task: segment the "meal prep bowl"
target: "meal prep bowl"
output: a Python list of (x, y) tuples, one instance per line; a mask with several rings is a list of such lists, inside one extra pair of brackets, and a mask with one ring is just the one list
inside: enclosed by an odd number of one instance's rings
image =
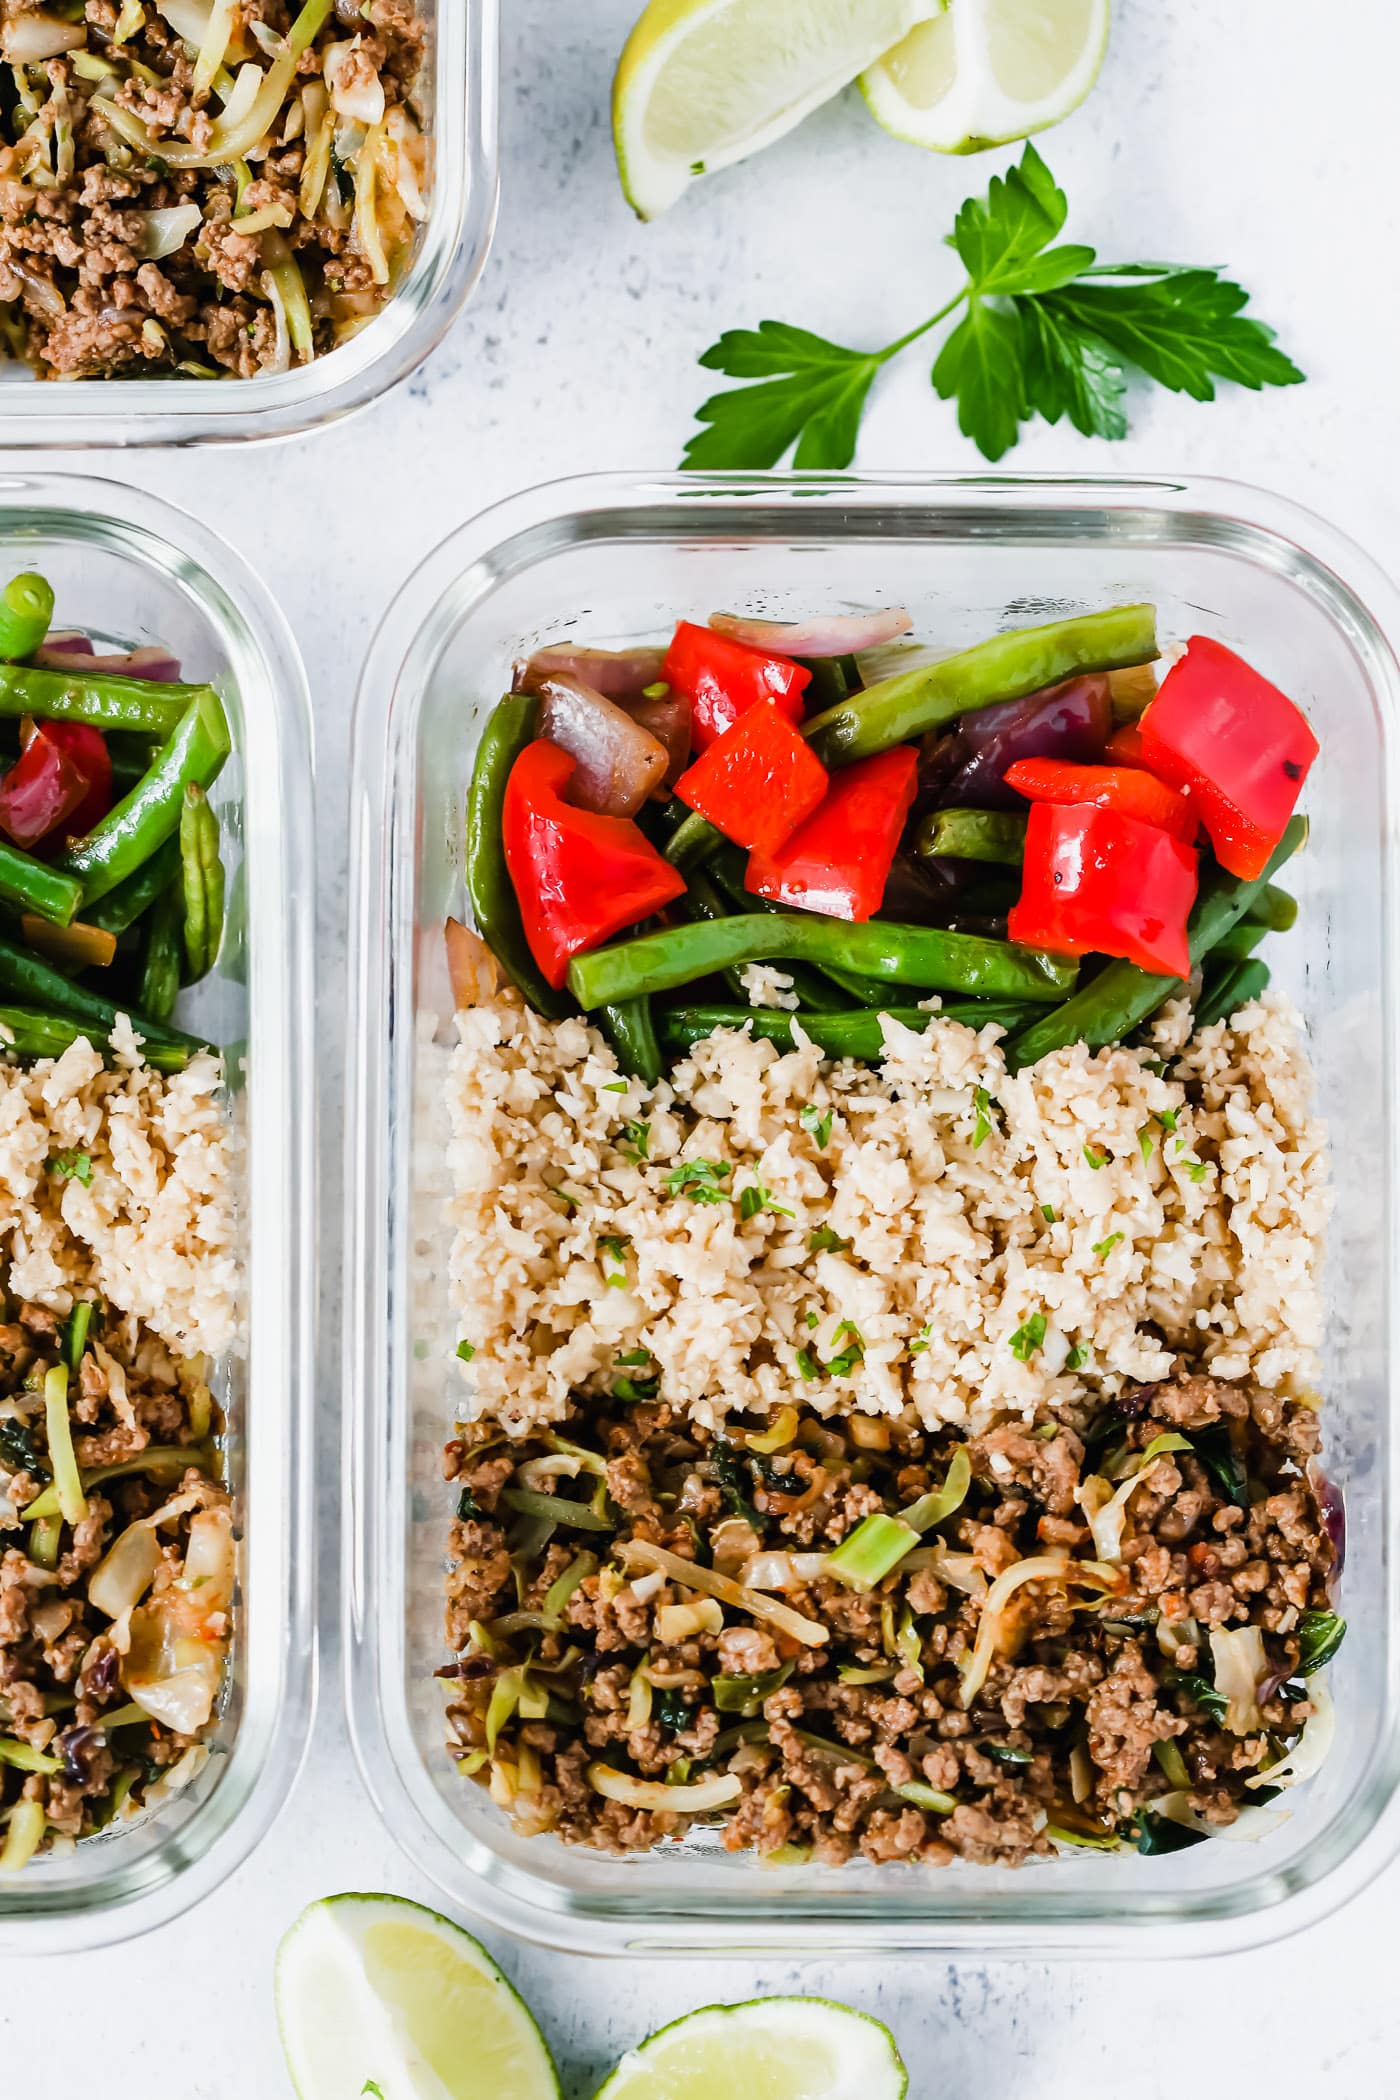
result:
[(175, 1915), (217, 1886), (251, 1850), (287, 1796), (306, 1745), (314, 1697), (315, 1653), (311, 1532), (314, 1084), (311, 1060), (310, 897), (314, 881), (308, 691), (296, 646), (276, 605), (239, 557), (194, 519), (156, 499), (95, 478), (0, 476), (0, 547), (13, 569), (39, 568), (56, 588), (56, 626), (79, 626), (116, 648), (160, 641), (182, 662), (185, 677), (214, 683), (228, 712), (235, 750), (213, 789), (228, 877), (228, 923), (217, 969), (181, 1006), (180, 1016), (225, 1048), (236, 1143), (234, 1182), (239, 1255), (244, 1265), (245, 1344), (210, 1375), (226, 1420), (222, 1444), (240, 1548), (229, 1686), (206, 1738), (213, 1754), (191, 1786), (151, 1814), (0, 1879), (0, 1954), (63, 1952), (132, 1936)]
[(357, 335), (326, 356), (279, 376), (205, 381), (186, 377), (119, 378), (41, 382), (14, 360), (0, 363), (0, 447), (33, 447), (183, 444), (284, 436), (326, 424), (370, 402), (414, 369), (440, 340), (479, 277), (491, 243), (497, 202), (498, 0), (417, 0), (428, 27), (425, 127), (432, 141), (433, 173), (428, 209), (410, 265), (385, 306)]
[[(488, 512), (450, 538), (401, 592), (371, 651), (358, 700), (353, 781), (346, 1304), (347, 1658), (354, 1739), (377, 1806), (410, 1855), (466, 1909), (523, 1935), (577, 1951), (1116, 1953), (1208, 1952), (1264, 1941), (1324, 1914), (1374, 1874), (1400, 1836), (1397, 1636), (1396, 1222), (1396, 879), (1393, 831), (1400, 725), (1397, 594), (1360, 552), (1310, 513), (1222, 480), (801, 477), (627, 479), (605, 475), (537, 490)], [(995, 630), (1140, 598), (1156, 601), (1165, 640), (1203, 632), (1234, 646), (1304, 705), (1323, 743), (1307, 792), (1313, 840), (1286, 878), (1301, 899), (1299, 929), (1276, 949), (1282, 983), (1304, 1009), (1332, 1140), (1336, 1202), (1326, 1297), (1324, 1462), (1346, 1492), (1350, 1540), (1340, 1603), (1351, 1629), (1333, 1670), (1338, 1739), (1321, 1775), (1282, 1802), (1289, 1818), (1259, 1843), (1216, 1841), (1160, 1858), (1080, 1852), (1020, 1871), (868, 1864), (771, 1869), (697, 1839), (621, 1860), (515, 1834), (481, 1788), (459, 1776), (443, 1744), (443, 1578), (451, 1499), (439, 1463), (461, 1388), (447, 1278), (444, 1085), (452, 1016), (441, 934), (444, 914), (463, 915), (462, 810), (477, 737), (518, 655), (549, 639), (618, 645), (664, 638), (677, 617), (740, 608), (777, 618), (898, 601), (913, 612), (916, 635), (955, 650)]]

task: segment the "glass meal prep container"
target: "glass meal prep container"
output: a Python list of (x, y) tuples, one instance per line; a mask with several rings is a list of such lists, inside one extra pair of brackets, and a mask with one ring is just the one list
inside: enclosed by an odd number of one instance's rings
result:
[(238, 1154), (233, 1168), (239, 1255), (244, 1267), (244, 1344), (214, 1368), (210, 1383), (226, 1420), (221, 1442), (239, 1546), (233, 1641), (226, 1688), (206, 1738), (213, 1753), (192, 1784), (153, 1813), (0, 1878), (0, 1955), (69, 1951), (133, 1935), (172, 1917), (217, 1886), (250, 1851), (288, 1795), (308, 1738), (316, 1673), (311, 1538), (314, 1079), (311, 1061), (310, 914), (289, 904), (310, 895), (314, 879), (308, 694), (297, 648), (275, 603), (239, 557), (194, 519), (158, 500), (106, 481), (61, 475), (0, 477), (0, 554), (11, 568), (39, 568), (55, 586), (57, 626), (79, 626), (117, 649), (160, 641), (181, 661), (185, 677), (214, 683), (227, 710), (235, 748), (210, 794), (220, 818), (230, 911), (216, 971), (180, 1004), (180, 1018), (224, 1047)]
[(481, 274), (494, 228), (498, 188), (498, 0), (415, 0), (428, 29), (422, 104), (434, 162), (428, 209), (410, 264), (387, 302), (359, 333), (326, 356), (279, 376), (207, 381), (180, 376), (38, 381), (24, 364), (0, 360), (0, 447), (39, 447), (180, 444), (285, 436), (328, 423), (374, 400), (415, 368), (440, 340)]
[[(580, 1951), (1112, 1953), (1212, 1952), (1268, 1939), (1326, 1912), (1372, 1875), (1400, 1836), (1397, 1650), (1396, 1175), (1396, 881), (1393, 831), (1400, 715), (1397, 594), (1365, 557), (1309, 513), (1227, 481), (795, 477), (629, 479), (604, 476), (556, 484), (507, 502), (461, 529), (409, 581), (373, 645), (358, 698), (353, 781), (346, 1304), (347, 1660), (354, 1739), (377, 1806), (412, 1858), (464, 1908), (525, 1936)], [(466, 912), (461, 867), (464, 796), (479, 732), (521, 653), (557, 638), (610, 646), (664, 639), (677, 618), (736, 608), (776, 618), (895, 602), (911, 608), (917, 639), (956, 649), (999, 629), (1141, 598), (1155, 601), (1164, 640), (1202, 631), (1238, 648), (1305, 707), (1323, 744), (1307, 793), (1312, 842), (1287, 875), (1301, 902), (1299, 930), (1276, 951), (1284, 987), (1302, 1004), (1332, 1139), (1336, 1201), (1327, 1283), (1325, 1461), (1347, 1496), (1350, 1547), (1340, 1601), (1351, 1630), (1333, 1670), (1338, 1736), (1322, 1774), (1285, 1802), (1290, 1818), (1259, 1843), (1216, 1841), (1158, 1858), (1080, 1853), (1016, 1871), (869, 1864), (771, 1869), (698, 1838), (623, 1860), (520, 1835), (447, 1755), (440, 1684), (449, 1495), (439, 1465), (459, 1394), (443, 1210), (446, 1048), (452, 1034), (441, 922)]]

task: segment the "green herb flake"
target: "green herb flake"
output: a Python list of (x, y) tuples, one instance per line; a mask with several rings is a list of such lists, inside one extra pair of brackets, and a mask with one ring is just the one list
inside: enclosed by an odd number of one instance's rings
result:
[(1054, 1206), (1048, 1203), (1041, 1206), (1041, 1214), (1045, 1222), (1052, 1225), (1058, 1221)]
[(625, 1079), (613, 1082), (607, 1082), (603, 1084), (602, 1090), (615, 1093), (624, 1094), (628, 1091), (628, 1083)]
[(851, 1321), (841, 1321), (832, 1339), (837, 1342), (847, 1335), (852, 1338), (846, 1348), (828, 1360), (825, 1368), (830, 1376), (847, 1376), (864, 1357), (864, 1342), (859, 1330)]
[(57, 1178), (64, 1181), (75, 1179), (85, 1187), (90, 1185), (92, 1177), (92, 1162), (89, 1154), (80, 1150), (68, 1149), (51, 1155), (47, 1161), (47, 1170)]
[(365, 2096), (370, 2096), (370, 2100), (384, 2100), (383, 2090), (379, 2083), (372, 2079), (367, 2079), (361, 2089), (360, 2100), (365, 2100)]
[(582, 1199), (566, 1185), (562, 1184), (550, 1188), (547, 1193), (561, 1203), (566, 1211), (572, 1211), (580, 1206)]
[(637, 1162), (648, 1157), (651, 1126), (648, 1121), (632, 1120), (624, 1125), (622, 1134), (617, 1148)]
[(1179, 1118), (1178, 1111), (1172, 1110), (1163, 1110), (1158, 1113), (1157, 1120), (1165, 1131), (1170, 1134), (1176, 1131)]
[(805, 1316), (806, 1325), (809, 1330), (815, 1330), (819, 1324), (819, 1317), (817, 1313), (810, 1311)]
[(655, 1399), (659, 1391), (659, 1378), (655, 1377), (644, 1380), (634, 1380), (625, 1376), (615, 1379), (612, 1388), (612, 1396), (625, 1402), (640, 1402)]
[(1109, 1163), (1110, 1156), (1107, 1152), (1098, 1150), (1095, 1146), (1086, 1144), (1083, 1149), (1083, 1157), (1090, 1168), (1096, 1171), (1101, 1169)]
[(1154, 1147), (1154, 1140), (1149, 1130), (1145, 1128), (1140, 1132), (1138, 1140), (1140, 1153), (1142, 1161), (1145, 1165), (1149, 1161)]
[(1076, 1371), (1082, 1368), (1087, 1361), (1089, 1352), (1086, 1346), (1082, 1344), (1075, 1344), (1069, 1351), (1065, 1361), (1065, 1369), (1069, 1371)]
[(817, 1380), (821, 1375), (821, 1368), (811, 1350), (803, 1346), (796, 1353), (796, 1366), (802, 1378), (809, 1382)]
[(614, 1265), (611, 1270), (604, 1265), (603, 1270), (605, 1283), (608, 1288), (626, 1288), (628, 1281), (625, 1264), (628, 1248), (630, 1243), (624, 1235), (604, 1234), (599, 1236), (600, 1253), (609, 1258)]
[(1098, 1259), (1104, 1259), (1124, 1237), (1123, 1231), (1115, 1231), (1093, 1245), (1091, 1250)]
[(1010, 1338), (1009, 1345), (1012, 1352), (1020, 1361), (1025, 1362), (1043, 1346), (1047, 1325), (1046, 1316), (1039, 1311), (1029, 1316)]
[(731, 1172), (730, 1164), (699, 1158), (679, 1164), (667, 1174), (667, 1187), (672, 1195), (687, 1194), (693, 1201), (708, 1205), (716, 1205), (728, 1200), (723, 1184)]
[(818, 1149), (825, 1149), (829, 1141), (833, 1124), (833, 1113), (831, 1109), (818, 1110), (814, 1104), (807, 1104), (800, 1110), (799, 1121), (801, 1126), (813, 1139)]
[(475, 1345), (468, 1340), (464, 1339), (457, 1344), (455, 1353), (457, 1358), (465, 1363), (469, 1363), (473, 1358), (476, 1352)]
[(974, 1089), (975, 1120), (972, 1144), (974, 1150), (979, 1148), (996, 1127), (993, 1111), (992, 1097), (985, 1087), (979, 1086)]
[(760, 1180), (753, 1183), (740, 1192), (738, 1208), (741, 1221), (747, 1221), (762, 1212), (767, 1211), (774, 1214), (790, 1218), (794, 1215), (791, 1209), (774, 1201), (771, 1194)]
[(657, 680), (643, 688), (643, 697), (650, 699), (658, 699), (667, 697), (670, 691), (670, 685), (664, 680)]
[(910, 1354), (924, 1353), (930, 1346), (932, 1334), (932, 1323), (930, 1320), (923, 1328), (918, 1336), (910, 1345)]
[(807, 1240), (808, 1251), (842, 1253), (849, 1251), (854, 1242), (837, 1234), (830, 1226), (824, 1224), (809, 1233)]
[(651, 1362), (651, 1349), (628, 1349), (623, 1355), (614, 1358), (614, 1362), (624, 1365), (628, 1371), (635, 1371), (639, 1365), (644, 1367)]

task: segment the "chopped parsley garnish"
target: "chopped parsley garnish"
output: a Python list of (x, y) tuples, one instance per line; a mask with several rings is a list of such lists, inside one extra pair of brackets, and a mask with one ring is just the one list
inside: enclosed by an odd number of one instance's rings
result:
[(1069, 1351), (1065, 1361), (1065, 1369), (1071, 1371), (1077, 1371), (1087, 1362), (1089, 1351), (1083, 1344), (1075, 1344)]
[(1106, 1152), (1101, 1151), (1091, 1145), (1086, 1144), (1083, 1149), (1083, 1157), (1090, 1168), (1097, 1171), (1108, 1164), (1110, 1155)]
[(852, 1338), (847, 1347), (827, 1362), (826, 1368), (829, 1374), (836, 1376), (846, 1376), (863, 1359), (864, 1351), (863, 1338), (855, 1324), (844, 1320), (838, 1325), (833, 1340), (839, 1342), (845, 1335)]
[(978, 1149), (996, 1127), (993, 1111), (992, 1099), (988, 1090), (981, 1085), (974, 1089), (975, 1120), (972, 1144), (974, 1149)]
[(1172, 1133), (1176, 1131), (1179, 1118), (1177, 1110), (1163, 1110), (1158, 1113), (1157, 1119), (1167, 1133)]
[(652, 1360), (651, 1352), (643, 1347), (639, 1347), (618, 1355), (615, 1360), (618, 1366), (629, 1368), (644, 1367), (650, 1364)]
[(825, 1149), (829, 1141), (833, 1122), (832, 1109), (818, 1110), (814, 1104), (807, 1104), (801, 1109), (799, 1119), (802, 1128), (810, 1134), (819, 1149)]
[(614, 1082), (606, 1082), (603, 1086), (604, 1091), (625, 1094), (628, 1090), (628, 1083), (625, 1079)]
[(1193, 1157), (1189, 1157), (1180, 1162), (1184, 1167), (1191, 1181), (1198, 1184), (1203, 1180), (1208, 1170), (1208, 1164)]
[(850, 1250), (853, 1244), (851, 1240), (840, 1236), (828, 1225), (823, 1224), (808, 1234), (807, 1245), (808, 1251), (816, 1252), (829, 1251), (835, 1253), (842, 1253)]
[(1051, 1225), (1057, 1222), (1056, 1212), (1054, 1206), (1048, 1203), (1041, 1206), (1041, 1213), (1044, 1220)]
[(679, 1164), (668, 1173), (667, 1186), (673, 1195), (685, 1193), (698, 1203), (716, 1205), (728, 1199), (722, 1183), (731, 1173), (730, 1164), (699, 1158)]
[(756, 1178), (753, 1184), (744, 1188), (739, 1197), (739, 1213), (741, 1220), (746, 1221), (766, 1210), (774, 1214), (791, 1218), (794, 1214), (789, 1207), (777, 1203), (761, 1181)]
[(1029, 1316), (1010, 1338), (1009, 1346), (1018, 1360), (1025, 1362), (1043, 1346), (1047, 1325), (1046, 1316), (1039, 1311)]
[(603, 1271), (605, 1283), (608, 1288), (625, 1288), (627, 1284), (625, 1263), (629, 1242), (625, 1236), (610, 1234), (599, 1235), (599, 1251), (616, 1265), (611, 1270), (604, 1266)]
[(932, 1332), (932, 1321), (926, 1323), (919, 1335), (910, 1345), (910, 1353), (922, 1353), (930, 1347)]
[(639, 1402), (655, 1399), (659, 1391), (659, 1377), (642, 1380), (634, 1380), (625, 1376), (615, 1379), (612, 1389), (612, 1396), (626, 1402)]
[(465, 1363), (469, 1363), (473, 1358), (476, 1352), (475, 1345), (468, 1340), (464, 1339), (457, 1344), (456, 1353), (457, 1358)]
[(547, 1193), (557, 1200), (569, 1211), (579, 1207), (582, 1199), (565, 1185), (561, 1184), (549, 1189)]
[(92, 1176), (92, 1163), (90, 1155), (84, 1151), (69, 1149), (51, 1155), (47, 1162), (47, 1170), (61, 1180), (77, 1179), (84, 1186), (90, 1185)]
[(813, 1381), (821, 1377), (821, 1368), (813, 1352), (808, 1347), (802, 1347), (796, 1353), (796, 1366), (803, 1380)]
[(809, 1330), (814, 1330), (819, 1324), (819, 1317), (814, 1311), (810, 1311), (805, 1316), (806, 1324)]
[(1119, 1242), (1123, 1239), (1124, 1235), (1122, 1231), (1115, 1231), (1100, 1241), (1092, 1245), (1092, 1251), (1097, 1258), (1104, 1259)]
[(360, 2100), (365, 2100), (365, 2096), (370, 2096), (370, 2100), (384, 2100), (383, 2090), (379, 2083), (372, 2079), (367, 2079), (361, 2089)]
[(638, 1162), (648, 1156), (651, 1126), (648, 1121), (633, 1120), (625, 1124), (618, 1148)]
[(1150, 1158), (1154, 1144), (1154, 1140), (1150, 1132), (1145, 1127), (1139, 1134), (1139, 1148), (1142, 1161), (1145, 1165)]

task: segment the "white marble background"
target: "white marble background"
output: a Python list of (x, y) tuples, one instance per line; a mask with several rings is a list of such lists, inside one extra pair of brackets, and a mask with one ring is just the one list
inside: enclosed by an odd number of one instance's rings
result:
[[(315, 695), (319, 783), (323, 1103), (333, 1104), (341, 1063), (345, 762), (355, 675), (370, 632), (397, 584), (452, 525), (524, 484), (592, 468), (674, 466), (706, 385), (693, 360), (721, 329), (775, 315), (854, 341), (886, 342), (946, 297), (954, 266), (939, 246), (958, 202), (1008, 157), (945, 161), (886, 140), (852, 93), (756, 162), (706, 183), (657, 227), (636, 225), (616, 190), (606, 115), (610, 71), (637, 0), (504, 0), (503, 205), (495, 253), (473, 304), (428, 366), (375, 409), (331, 432), (284, 446), (177, 455), (92, 455), (68, 463), (144, 485), (200, 513), (263, 570), (299, 633)], [(1233, 392), (1212, 408), (1145, 391), (1133, 403), (1133, 437), (1114, 448), (1040, 428), (1007, 464), (1040, 470), (1192, 469), (1253, 479), (1316, 507), (1394, 570), (1400, 563), (1396, 344), (1400, 339), (1400, 239), (1393, 99), (1400, 35), (1392, 0), (1117, 0), (1111, 57), (1090, 104), (1041, 145), (1071, 198), (1071, 233), (1110, 254), (1232, 264), (1309, 377), (1307, 386), (1262, 397)], [(1399, 1866), (1337, 1917), (1276, 1949), (1204, 1965), (836, 1964), (773, 1968), (586, 1962), (505, 1944), (495, 1950), (537, 2007), (574, 2096), (645, 2031), (698, 2003), (791, 1987), (839, 1995), (890, 2021), (904, 2047), (918, 2099), (975, 2093), (986, 2100), (1079, 2100), (1086, 2093), (1175, 2100), (1184, 2083), (1284, 2100), (1365, 2100), (1397, 2089)], [(433, 1899), (378, 1825), (352, 1764), (340, 1710), (332, 1485), (324, 1514), (323, 1703), (307, 1776), (262, 1848), (202, 1910), (161, 1933), (104, 1953), (7, 1964), (0, 1995), (5, 2090), (89, 2091), (109, 2100), (271, 2100), (288, 2090), (274, 2030), (269, 1973), (277, 1937), (305, 1901), (336, 1888), (382, 1888)], [(883, 380), (862, 440), (862, 465), (975, 467), (916, 355)], [(324, 1172), (324, 1476), (334, 1482), (338, 1117), (327, 1109)]]

